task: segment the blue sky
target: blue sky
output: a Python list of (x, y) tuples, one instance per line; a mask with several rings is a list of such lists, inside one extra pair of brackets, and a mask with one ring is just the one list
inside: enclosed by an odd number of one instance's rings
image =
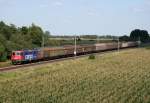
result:
[(110, 35), (128, 35), (132, 30), (137, 28), (140, 29), (144, 29), (149, 31), (150, 33), (150, 0), (0, 0), (0, 20), (4, 21), (9, 24), (12, 23), (16, 25), (17, 26), (21, 26), (25, 25), (28, 26), (34, 23), (41, 26), (44, 30), (47, 30), (51, 32), (51, 34), (56, 35), (70, 35), (75, 34), (79, 35), (84, 34), (89, 34)]

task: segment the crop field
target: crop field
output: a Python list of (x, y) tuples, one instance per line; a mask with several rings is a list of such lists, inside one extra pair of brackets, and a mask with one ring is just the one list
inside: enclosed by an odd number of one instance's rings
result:
[(149, 59), (150, 53), (150, 49), (140, 48), (142, 49), (131, 49), (119, 52), (107, 53), (109, 54), (96, 55), (96, 58), (92, 60), (88, 59), (88, 57), (85, 57), (77, 59), (64, 61), (43, 65), (32, 67), (24, 68), (24, 69), (0, 73), (0, 103), (149, 103), (150, 101), (150, 57)]

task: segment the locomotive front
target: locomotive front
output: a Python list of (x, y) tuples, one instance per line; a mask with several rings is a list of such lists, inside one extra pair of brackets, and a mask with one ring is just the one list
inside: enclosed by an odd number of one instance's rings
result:
[(18, 64), (19, 62), (19, 64), (24, 60), (23, 51), (12, 51), (11, 58), (12, 64)]

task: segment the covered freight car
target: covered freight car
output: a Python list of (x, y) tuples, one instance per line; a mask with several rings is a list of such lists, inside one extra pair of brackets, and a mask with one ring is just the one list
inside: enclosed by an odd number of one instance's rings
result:
[[(118, 47), (118, 43), (98, 43), (100, 44), (95, 44), (96, 51), (100, 51), (111, 50), (119, 48)], [(119, 43), (119, 47), (121, 47), (121, 43)]]
[[(93, 45), (77, 45), (76, 47), (76, 51), (77, 55), (88, 53), (95, 51), (95, 46)], [(75, 47), (76, 46), (64, 46), (66, 53), (66, 55), (74, 55)]]
[(54, 57), (66, 55), (66, 53), (63, 47), (54, 47), (50, 48), (48, 47), (46, 48), (42, 48), (40, 51), (42, 55), (43, 60), (44, 59), (48, 59), (52, 57)]
[(138, 42), (125, 42), (123, 43), (122, 43), (121, 47), (124, 48), (133, 47), (138, 46)]

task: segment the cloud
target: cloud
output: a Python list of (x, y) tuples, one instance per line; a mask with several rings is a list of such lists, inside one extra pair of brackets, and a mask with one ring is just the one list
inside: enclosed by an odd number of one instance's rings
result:
[(0, 8), (4, 7), (9, 8), (11, 8), (9, 7), (13, 5), (15, 0), (0, 0)]
[(89, 11), (87, 14), (90, 16), (94, 16), (96, 14), (93, 12)]
[(88, 10), (87, 13), (88, 16), (94, 16), (98, 15), (97, 11), (93, 9), (92, 10)]
[(146, 9), (142, 8), (135, 7), (134, 9), (133, 7), (133, 12), (137, 13), (141, 13), (145, 11), (145, 10)]
[(6, 2), (6, 0), (0, 0), (0, 3), (2, 3)]
[(63, 23), (68, 24), (72, 23), (71, 22), (71, 20), (67, 19), (65, 19), (64, 18)]
[(145, 2), (149, 7), (150, 5), (150, 0), (145, 0)]
[(63, 5), (63, 2), (59, 1), (55, 1), (53, 4), (53, 5), (58, 7)]
[(48, 5), (46, 4), (41, 4), (40, 7), (43, 8), (48, 7)]
[(150, 12), (150, 0), (145, 0), (139, 5), (137, 5), (132, 8), (132, 11), (135, 13), (146, 13)]
[(72, 22), (73, 17), (72, 16), (68, 16), (66, 17), (61, 21), (66, 24), (71, 24)]

